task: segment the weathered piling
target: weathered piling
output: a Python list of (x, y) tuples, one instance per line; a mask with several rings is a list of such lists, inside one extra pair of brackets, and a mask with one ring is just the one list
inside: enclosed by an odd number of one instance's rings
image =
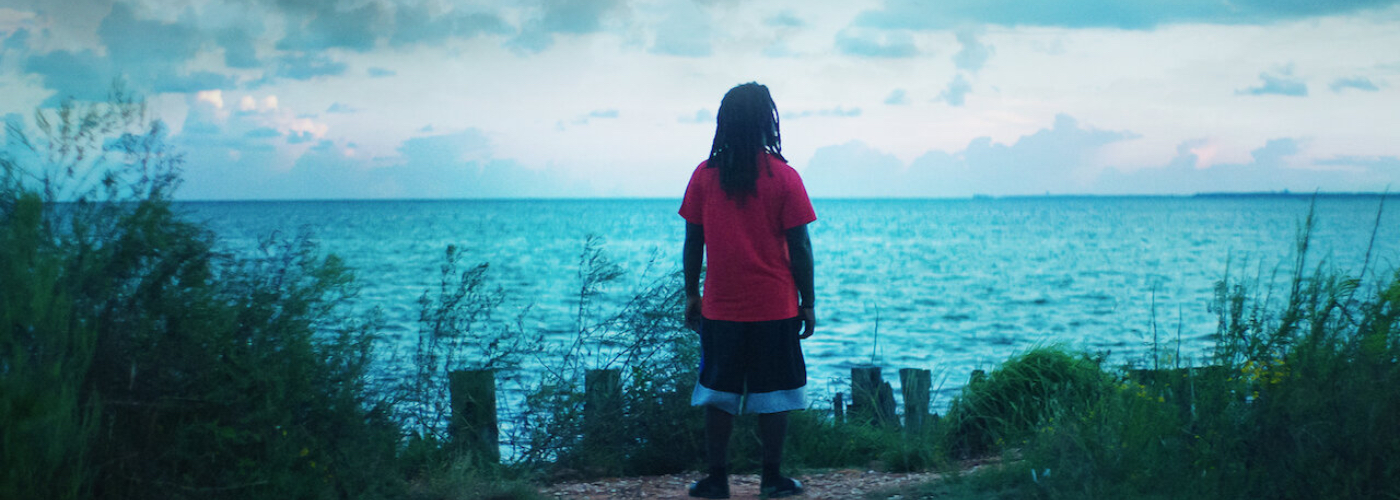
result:
[(922, 369), (904, 368), (899, 371), (905, 414), (905, 431), (911, 433), (917, 433), (922, 431), (929, 408), (929, 398), (931, 386), (931, 370)]
[(852, 420), (872, 425), (885, 426), (897, 424), (894, 407), (893, 391), (891, 386), (882, 380), (880, 367), (861, 367), (851, 369), (852, 399), (849, 411)]
[(476, 456), (481, 460), (493, 463), (500, 461), (498, 425), (494, 370), (457, 370), (449, 373), (449, 390), (452, 415), (449, 421), (449, 432), (454, 444), (459, 451)]
[(585, 377), (583, 445), (585, 461), (592, 463), (599, 467), (605, 468), (620, 459), (617, 455), (623, 436), (622, 431), (617, 424), (621, 421), (623, 410), (621, 371), (617, 369), (602, 369), (600, 370), (586, 370)]
[(834, 417), (835, 423), (840, 424), (844, 423), (845, 417), (845, 407), (844, 394), (838, 391), (834, 396), (833, 401)]
[(981, 369), (974, 369), (971, 373), (969, 379), (969, 385), (973, 384), (978, 383), (986, 379), (986, 372)]

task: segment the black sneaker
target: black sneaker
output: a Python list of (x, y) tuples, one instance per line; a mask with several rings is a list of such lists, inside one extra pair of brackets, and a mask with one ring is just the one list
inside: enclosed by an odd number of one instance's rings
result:
[(761, 482), (760, 492), (761, 498), (779, 498), (795, 496), (803, 493), (803, 489), (801, 483), (794, 479), (781, 477), (773, 482), (765, 481)]
[(694, 497), (710, 499), (726, 499), (730, 498), (728, 481), (726, 477), (711, 475), (692, 484), (689, 488), (688, 492), (689, 496)]

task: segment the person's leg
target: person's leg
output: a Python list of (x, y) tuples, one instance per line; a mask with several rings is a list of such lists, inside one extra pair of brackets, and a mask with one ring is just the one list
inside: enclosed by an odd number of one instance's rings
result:
[(780, 470), (783, 449), (788, 423), (787, 411), (782, 412), (759, 414), (759, 430), (763, 448), (762, 461), (763, 459), (760, 487), (762, 495), (768, 498), (776, 498), (792, 496), (801, 494), (803, 490), (801, 483), (793, 479), (782, 476)]
[(711, 475), (723, 477), (727, 475), (727, 451), (734, 424), (734, 415), (719, 409), (714, 406), (706, 406), (705, 420), (706, 424), (706, 444), (707, 460)]
[(788, 420), (787, 412), (759, 414), (759, 428), (762, 447), (762, 471), (764, 480), (770, 482), (780, 478), (780, 469)]
[(733, 427), (734, 415), (708, 404), (705, 411), (706, 429), (706, 450), (709, 472), (708, 476), (692, 484), (689, 489), (689, 496), (694, 497), (717, 499), (729, 498), (729, 491), (727, 473), (727, 447)]

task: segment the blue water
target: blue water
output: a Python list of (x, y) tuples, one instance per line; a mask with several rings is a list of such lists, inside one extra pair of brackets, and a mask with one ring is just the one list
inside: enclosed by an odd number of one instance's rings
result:
[[(945, 200), (815, 200), (819, 220), (810, 226), (817, 263), (819, 333), (804, 343), (813, 390), (843, 391), (849, 367), (874, 361), (889, 373), (908, 366), (934, 369), (941, 404), (977, 368), (987, 368), (1034, 345), (1056, 343), (1105, 353), (1117, 361), (1142, 360), (1153, 330), (1192, 360), (1204, 354), (1217, 321), (1207, 307), (1229, 261), (1234, 275), (1268, 275), (1292, 263), (1297, 232), (1310, 201), (1296, 198), (1144, 198), (1037, 198)], [(270, 232), (294, 233), (302, 226), (311, 228), (326, 251), (337, 254), (354, 268), (364, 286), (359, 303), (382, 308), (387, 317), (386, 348), (408, 348), (415, 339), (419, 295), (437, 283), (444, 248), (452, 243), (467, 250), (466, 262), (490, 262), (492, 281), (509, 293), (508, 310), (533, 304), (530, 327), (556, 333), (571, 331), (578, 284), (578, 257), (589, 234), (602, 237), (606, 254), (628, 271), (623, 287), (678, 269), (684, 222), (675, 214), (679, 200), (401, 201), (198, 202), (181, 204), (197, 219), (207, 221), (229, 250), (248, 251)], [(1309, 267), (1324, 259), (1332, 267), (1358, 272), (1371, 239), (1379, 197), (1318, 199)], [(1390, 209), (1380, 223), (1371, 269), (1392, 270), (1400, 259), (1400, 218)]]

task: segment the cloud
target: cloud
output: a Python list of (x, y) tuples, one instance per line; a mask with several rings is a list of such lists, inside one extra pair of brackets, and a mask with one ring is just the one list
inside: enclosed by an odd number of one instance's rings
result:
[(835, 43), (836, 47), (842, 54), (860, 57), (883, 58), (904, 58), (911, 57), (920, 54), (910, 34), (902, 31), (892, 31), (888, 32), (880, 31), (846, 29), (837, 33)]
[(1396, 5), (1398, 0), (1273, 1), (1269, 0), (1247, 0), (1239, 1), (1203, 0), (1128, 2), (1116, 0), (1036, 0), (1030, 3), (1016, 0), (958, 0), (936, 1), (910, 0), (886, 0), (882, 8), (860, 13), (853, 22), (856, 26), (884, 29), (942, 30), (972, 25), (989, 24), (1005, 26), (1044, 26), (1070, 28), (1111, 28), (1137, 30), (1152, 29), (1163, 25), (1187, 23), (1264, 25), (1284, 21), (1331, 15), (1352, 13)]
[(1187, 141), (1178, 146), (1176, 156), (1163, 166), (1124, 172), (1113, 169), (1106, 170), (1098, 181), (1098, 190), (1124, 194), (1155, 193), (1169, 193), (1186, 194), (1217, 192), (1252, 192), (1289, 190), (1300, 191), (1313, 191), (1361, 190), (1366, 183), (1365, 176), (1353, 173), (1302, 168), (1307, 163), (1301, 156), (1301, 142), (1296, 138), (1282, 137), (1268, 140), (1265, 144), (1251, 152), (1251, 161), (1246, 163), (1216, 164), (1200, 168), (1195, 146), (1201, 141)]
[(255, 38), (248, 30), (233, 28), (221, 30), (216, 36), (216, 41), (224, 50), (224, 57), (225, 63), (229, 68), (245, 69), (261, 67), (262, 62), (257, 56), (255, 45)]
[(798, 28), (803, 27), (807, 24), (790, 11), (786, 10), (764, 19), (764, 25), (775, 28)]
[(97, 28), (96, 33), (105, 51), (104, 57), (91, 50), (74, 51), (60, 50), (28, 56), (23, 65), (25, 71), (39, 76), (45, 87), (56, 92), (43, 104), (49, 107), (68, 97), (83, 100), (103, 100), (113, 81), (120, 79), (137, 91), (184, 93), (233, 87), (238, 82), (233, 76), (207, 71), (188, 71), (185, 66), (209, 40), (192, 25), (185, 21), (171, 23), (137, 18), (131, 6), (116, 2)]
[(291, 131), (285, 135), (287, 135), (287, 144), (292, 145), (305, 143), (313, 141), (315, 137), (312, 131), (305, 130), (303, 131)]
[(658, 54), (688, 57), (705, 57), (711, 55), (713, 51), (711, 41), (714, 32), (710, 14), (693, 2), (671, 2), (671, 8), (664, 18), (656, 25), (654, 40), (650, 52)]
[(334, 61), (324, 54), (319, 54), (309, 54), (285, 56), (279, 58), (276, 70), (276, 76), (298, 80), (308, 80), (319, 77), (328, 76), (336, 76), (344, 74), (348, 66), (342, 62)]
[(980, 43), (972, 31), (959, 31), (956, 36), (961, 48), (953, 57), (954, 64), (959, 69), (965, 70), (971, 73), (975, 73), (981, 69), (994, 52), (994, 48)]
[(157, 66), (166, 67), (182, 63), (192, 58), (203, 43), (203, 37), (196, 28), (179, 23), (166, 23), (158, 21), (137, 19), (129, 6), (124, 3), (116, 3), (108, 16), (103, 19), (96, 33), (106, 48), (108, 58), (117, 65), (124, 68)]
[(962, 106), (965, 102), (965, 97), (971, 90), (971, 85), (961, 73), (956, 75), (945, 90), (939, 94), (938, 99), (952, 106)]
[(486, 34), (508, 34), (512, 30), (499, 15), (488, 12), (475, 12), (457, 9), (443, 11), (439, 9), (440, 4), (432, 2), (422, 2), (412, 5), (401, 5), (394, 11), (394, 31), (390, 41), (394, 46), (401, 46), (417, 44), (437, 44), (451, 38), (471, 38)]
[(154, 81), (150, 86), (151, 90), (158, 93), (163, 92), (190, 93), (207, 90), (231, 88), (236, 85), (236, 80), (233, 76), (204, 71), (187, 74), (168, 74), (161, 78)]
[(623, 0), (572, 1), (567, 0), (552, 0), (547, 2), (525, 21), (519, 33), (508, 45), (518, 50), (528, 53), (537, 53), (552, 46), (555, 34), (572, 34), (576, 35), (596, 33), (603, 30), (605, 17), (623, 5)]
[(279, 131), (270, 127), (260, 127), (249, 131), (244, 134), (244, 137), (257, 139), (262, 138), (271, 138), (282, 137), (283, 134)]
[(21, 28), (16, 30), (4, 38), (3, 42), (0, 42), (0, 51), (14, 50), (18, 51), (26, 49), (31, 35), (29, 30)]
[(340, 102), (334, 102), (326, 111), (326, 113), (338, 114), (348, 114), (357, 112), (360, 110)]
[[(352, 145), (323, 141), (300, 157), (289, 171), (272, 176), (271, 196), (279, 198), (304, 197), (306, 192), (315, 192), (319, 198), (394, 198), (405, 199), (574, 197), (594, 193), (587, 185), (557, 171), (529, 169), (512, 160), (494, 158), (489, 139), (478, 129), (468, 129), (461, 132), (412, 138), (405, 141), (398, 147), (399, 158), (389, 159), (366, 159)], [(318, 186), (315, 191), (306, 186)]]
[(761, 53), (764, 57), (773, 58), (783, 58), (795, 56), (799, 54), (789, 46), (785, 40), (779, 38), (769, 45), (765, 47)]
[(1386, 170), (1395, 173), (1400, 173), (1400, 157), (1394, 156), (1365, 156), (1344, 155), (1315, 161), (1314, 164), (1324, 166), (1337, 166), (1358, 167), (1373, 170)]
[(367, 75), (372, 78), (380, 78), (396, 76), (397, 72), (388, 69), (376, 67), (371, 67), (367, 69)]
[[(289, 28), (286, 35), (276, 43), (276, 49), (309, 52), (333, 48), (345, 49), (360, 52), (366, 52), (373, 48), (380, 33), (387, 31), (384, 27), (389, 24), (391, 17), (389, 10), (381, 2), (366, 2), (352, 8), (342, 9), (343, 3), (331, 1), (304, 2), (303, 8), (288, 11)], [(288, 5), (287, 1), (278, 5)]]
[(895, 89), (884, 99), (884, 104), (891, 105), (904, 105), (909, 103), (904, 89)]
[(1339, 93), (1346, 89), (1354, 89), (1372, 92), (1378, 91), (1379, 87), (1368, 78), (1362, 77), (1354, 77), (1350, 78), (1339, 78), (1328, 86), (1335, 93)]
[(620, 116), (618, 110), (614, 109), (601, 109), (590, 111), (589, 113), (577, 117), (570, 122), (574, 125), (586, 125), (595, 119), (615, 119)]
[(1302, 97), (1307, 95), (1307, 87), (1303, 79), (1292, 76), (1292, 67), (1288, 66), (1280, 69), (1276, 73), (1270, 72), (1260, 72), (1261, 85), (1235, 91), (1240, 95), (1280, 95)]
[(47, 54), (32, 56), (26, 60), (24, 67), (25, 71), (39, 75), (46, 89), (55, 90), (55, 94), (45, 101), (44, 106), (53, 106), (65, 99), (70, 98), (79, 100), (94, 101), (105, 99), (107, 91), (117, 75), (108, 59), (96, 56), (92, 51), (71, 52), (67, 51), (54, 51)]
[[(256, 107), (242, 111), (221, 105), (225, 97), (211, 92), (188, 98), (190, 110), (175, 142), (188, 152), (185, 189), (179, 194), (182, 199), (285, 199), (426, 198), (494, 198), (588, 196), (596, 193), (587, 183), (554, 169), (529, 169), (515, 161), (496, 157), (487, 134), (475, 128), (453, 133), (412, 137), (400, 143), (394, 156), (375, 157), (352, 142), (328, 136), (326, 125), (296, 116), (293, 110), (272, 106), (270, 99), (250, 99)], [(599, 110), (589, 115), (601, 118), (617, 115), (614, 110)]]
[(901, 186), (901, 178), (905, 165), (894, 156), (877, 150), (860, 141), (853, 141), (840, 145), (823, 147), (816, 151), (802, 175), (808, 192), (814, 197), (897, 197), (910, 195)]
[(694, 115), (684, 115), (678, 118), (678, 122), (684, 123), (703, 124), (714, 124), (716, 118), (715, 113), (707, 109), (701, 109), (696, 111)]
[(861, 108), (847, 108), (840, 106), (833, 108), (810, 110), (803, 110), (791, 113), (784, 113), (779, 117), (782, 119), (798, 119), (812, 117), (826, 117), (847, 118), (860, 116), (862, 112)]
[(1057, 115), (1053, 126), (1019, 138), (1013, 144), (1000, 144), (987, 137), (973, 139), (964, 150), (951, 153), (937, 150), (929, 151), (906, 166), (893, 156), (857, 142), (817, 150), (803, 175), (813, 197), (906, 197), (1029, 194), (1081, 192), (1092, 179), (1083, 172), (1084, 166), (1106, 145), (1139, 137), (1135, 133), (1124, 131), (1107, 131), (1081, 126), (1072, 116)]

